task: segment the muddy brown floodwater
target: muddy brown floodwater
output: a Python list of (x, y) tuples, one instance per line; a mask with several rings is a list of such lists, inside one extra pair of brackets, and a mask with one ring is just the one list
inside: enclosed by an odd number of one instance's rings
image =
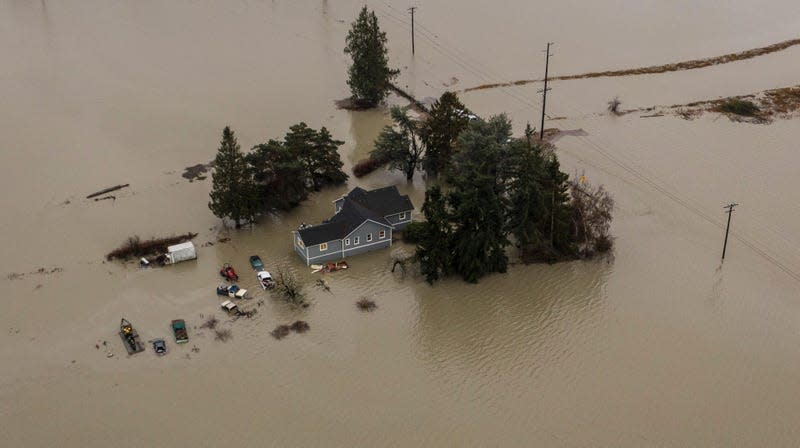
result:
[[(389, 273), (389, 251), (354, 257), (349, 270), (325, 276), (330, 292), (313, 286), (317, 278), (292, 253), (289, 232), (301, 222), (318, 222), (332, 213), (331, 201), (357, 184), (369, 188), (394, 183), (420, 207), (424, 194), (424, 179), (406, 185), (402, 174), (380, 171), (317, 195), (290, 213), (264, 218), (255, 228), (236, 231), (223, 227), (207, 208), (210, 179), (183, 179), (183, 168), (212, 161), (223, 126), (231, 125), (244, 148), (283, 134), (295, 122), (327, 127), (347, 143), (340, 149), (347, 169), (367, 154), (377, 133), (388, 121), (386, 110), (351, 112), (336, 109), (333, 101), (346, 97), (344, 36), (361, 3), (355, 1), (109, 2), (94, 0), (65, 2), (2, 0), (0, 4), (0, 211), (2, 311), (0, 315), (0, 432), (3, 446), (483, 446), (635, 447), (648, 446), (797, 446), (800, 435), (800, 196), (796, 188), (800, 119), (779, 119), (768, 125), (737, 123), (710, 113), (690, 122), (674, 117), (604, 116), (605, 102), (619, 94), (625, 108), (680, 104), (798, 84), (798, 47), (734, 63), (683, 72), (554, 82), (548, 102), (549, 126), (571, 131), (556, 141), (564, 169), (606, 185), (617, 199), (614, 258), (549, 266), (515, 266), (474, 286), (450, 279), (432, 287), (415, 277)], [(421, 98), (476, 85), (542, 76), (544, 42), (556, 41), (550, 73), (565, 74), (648, 66), (737, 52), (799, 37), (799, 1), (751, 2), (619, 2), (437, 2), (418, 5), (416, 55), (410, 56), (408, 2), (370, 2), (389, 37), (392, 63), (403, 70), (397, 85)], [(270, 269), (292, 269), (307, 286), (310, 308), (296, 311), (258, 291), (250, 302), (258, 314), (233, 322), (222, 316), (214, 290), (219, 264), (231, 261), (240, 271), (244, 288), (257, 289), (246, 259), (257, 252)], [(135, 233), (144, 238), (198, 231), (199, 260), (162, 269), (139, 270), (135, 265), (105, 262), (102, 256)], [(464, 93), (465, 104), (482, 116), (507, 111), (520, 131), (527, 121), (538, 124), (539, 100), (533, 85)], [(126, 356), (116, 332), (121, 317), (131, 320), (145, 340), (167, 336), (170, 354)], [(726, 202), (738, 201), (726, 262), (719, 264)], [(183, 347), (170, 343), (169, 322), (186, 318), (191, 341)], [(277, 340), (269, 334), (277, 325), (307, 320), (310, 331)], [(212, 314), (233, 337), (224, 343), (199, 325)], [(85, 195), (117, 184), (131, 184), (107, 201), (86, 200)], [(364, 314), (354, 306), (361, 296), (376, 301), (377, 310)]]

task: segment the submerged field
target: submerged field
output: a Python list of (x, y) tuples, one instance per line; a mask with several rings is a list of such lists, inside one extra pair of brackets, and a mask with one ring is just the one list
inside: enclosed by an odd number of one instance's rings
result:
[[(70, 5), (45, 1), (0, 4), (0, 47), (11, 62), (0, 67), (1, 188), (4, 308), (0, 318), (0, 430), (9, 446), (177, 445), (284, 446), (794, 446), (798, 440), (800, 345), (800, 208), (795, 188), (800, 120), (777, 117), (769, 124), (740, 123), (710, 112), (692, 121), (672, 115), (642, 119), (636, 114), (609, 116), (605, 103), (618, 95), (626, 109), (685, 104), (797, 85), (799, 46), (735, 62), (669, 73), (555, 81), (548, 100), (548, 126), (566, 131), (555, 142), (564, 170), (606, 185), (617, 200), (615, 257), (602, 261), (516, 267), (471, 286), (452, 279), (431, 287), (416, 277), (390, 273), (389, 250), (351, 258), (349, 270), (325, 276), (330, 292), (313, 286), (318, 278), (293, 254), (289, 232), (302, 222), (318, 222), (333, 213), (331, 201), (358, 184), (366, 188), (395, 184), (420, 208), (424, 194), (423, 178), (407, 185), (399, 172), (377, 171), (340, 188), (321, 192), (290, 213), (264, 218), (254, 229), (226, 230), (207, 208), (210, 179), (185, 179), (183, 171), (213, 159), (222, 127), (231, 125), (244, 148), (281, 135), (296, 121), (327, 128), (342, 141), (346, 171), (366, 155), (388, 118), (386, 109), (356, 112), (338, 110), (334, 102), (347, 96), (343, 37), (360, 4), (353, 2), (173, 2), (156, 6), (137, 3), (76, 2)], [(721, 11), (715, 2), (655, 5), (626, 2), (623, 12), (609, 2), (550, 5), (546, 21), (538, 1), (488, 7), (486, 3), (433, 1), (418, 9), (416, 55), (411, 58), (407, 4), (371, 2), (388, 34), (393, 64), (403, 71), (397, 84), (422, 99), (478, 85), (542, 77), (544, 42), (556, 41), (550, 74), (600, 72), (708, 58), (798, 38), (800, 6), (787, 1), (766, 8), (745, 3)], [(133, 234), (146, 238), (197, 232), (198, 261), (149, 271), (103, 257)], [(507, 111), (520, 132), (527, 121), (539, 126), (537, 83), (462, 93), (466, 106), (483, 116)], [(258, 253), (270, 269), (285, 267), (304, 280), (311, 307), (297, 311), (261, 292), (246, 262)], [(116, 333), (122, 316), (132, 321), (145, 340), (169, 336), (170, 319), (186, 318), (191, 342), (158, 359), (150, 350), (128, 358)], [(214, 292), (219, 264), (236, 265), (259, 313), (233, 323), (222, 315)], [(721, 206), (737, 201), (726, 262), (720, 264), (725, 215)], [(277, 325), (306, 320), (311, 330), (276, 339), (269, 334)], [(225, 343), (200, 326), (212, 314), (232, 337)], [(130, 183), (111, 200), (95, 202), (84, 197), (105, 187)], [(354, 303), (365, 296), (378, 306), (368, 314)]]

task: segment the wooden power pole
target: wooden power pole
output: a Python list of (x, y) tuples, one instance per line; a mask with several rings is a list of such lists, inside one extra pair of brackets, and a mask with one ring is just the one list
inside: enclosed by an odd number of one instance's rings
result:
[(546, 64), (544, 82), (544, 88), (538, 92), (544, 93), (543, 94), (542, 109), (540, 129), (540, 140), (543, 140), (544, 126), (545, 115), (546, 105), (546, 99), (547, 91), (550, 90), (547, 86), (548, 86), (548, 72), (549, 66), (550, 48), (553, 43), (548, 41), (546, 51)]
[(410, 7), (409, 9), (411, 16), (411, 26), (412, 48), (412, 56), (415, 52), (415, 42), (414, 21), (414, 14), (417, 7)]
[(736, 203), (731, 203), (724, 207), (727, 211), (728, 216), (726, 230), (723, 250), (722, 255), (722, 260), (724, 260), (726, 252), (728, 238), (732, 214), (734, 210), (734, 207), (739, 205)]

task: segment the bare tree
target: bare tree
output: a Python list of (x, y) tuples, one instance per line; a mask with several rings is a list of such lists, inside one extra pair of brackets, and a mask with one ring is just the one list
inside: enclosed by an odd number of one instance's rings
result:
[(575, 238), (579, 245), (579, 251), (585, 256), (590, 256), (595, 253), (604, 253), (611, 249), (613, 241), (609, 233), (614, 205), (614, 199), (602, 185), (595, 187), (583, 180), (583, 175), (581, 178), (571, 181), (571, 203), (573, 211), (573, 226), (575, 234)]
[(275, 292), (283, 297), (289, 303), (300, 306), (304, 305), (304, 294), (302, 290), (302, 286), (294, 274), (290, 272), (286, 272), (282, 269), (278, 269), (276, 280)]

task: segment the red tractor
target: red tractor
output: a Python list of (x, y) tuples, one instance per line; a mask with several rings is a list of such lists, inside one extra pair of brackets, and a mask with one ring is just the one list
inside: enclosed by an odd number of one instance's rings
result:
[(228, 263), (223, 265), (220, 271), (220, 275), (224, 278), (229, 281), (238, 281), (239, 277), (233, 267)]

